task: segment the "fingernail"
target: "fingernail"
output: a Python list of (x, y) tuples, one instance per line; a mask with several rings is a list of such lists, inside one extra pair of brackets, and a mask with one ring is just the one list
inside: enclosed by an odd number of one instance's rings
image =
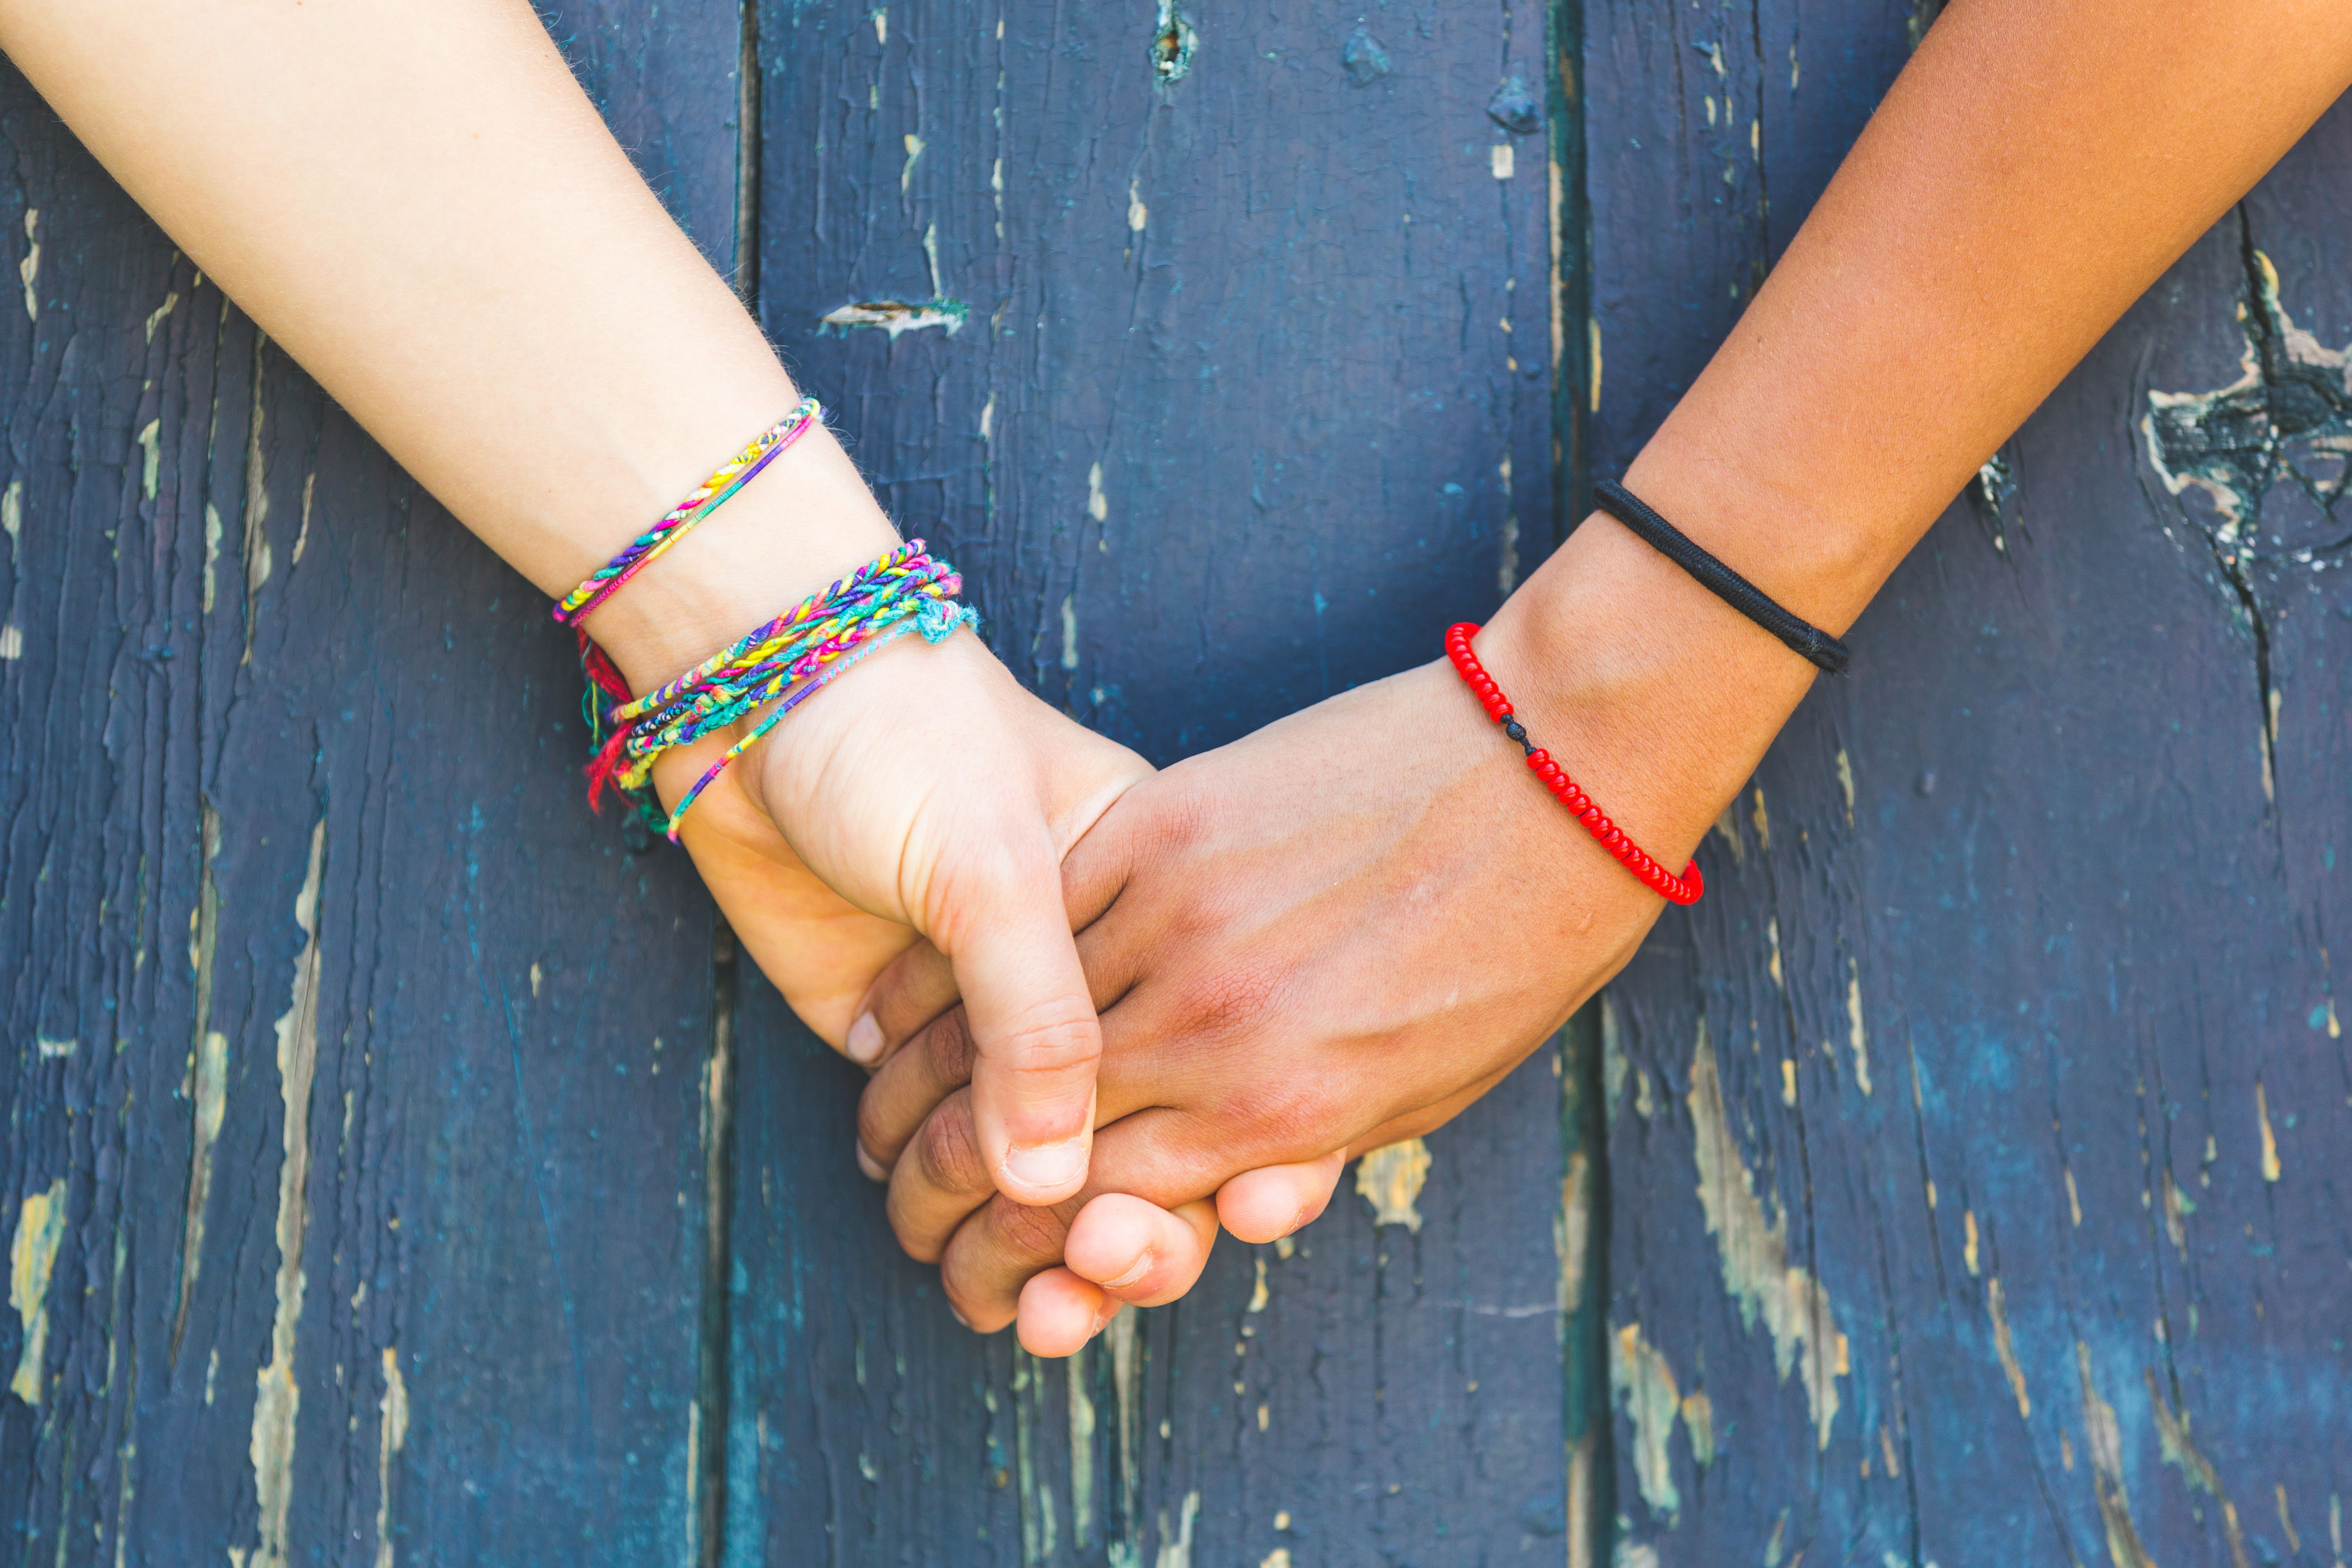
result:
[(882, 1032), (872, 1013), (861, 1013), (849, 1028), (845, 1042), (845, 1051), (854, 1061), (866, 1066), (873, 1065), (881, 1053), (884, 1043)]
[(968, 1331), (971, 1330), (971, 1323), (949, 1301), (946, 1308), (958, 1324)]
[(861, 1173), (868, 1179), (878, 1184), (887, 1181), (888, 1173), (866, 1150), (861, 1143), (856, 1143), (855, 1147), (856, 1161)]
[(1100, 1332), (1116, 1315), (1118, 1309), (1118, 1303), (1106, 1299), (1096, 1310), (1087, 1337), (1090, 1340)]
[(1010, 1146), (1003, 1160), (1004, 1174), (1018, 1185), (1039, 1190), (1054, 1190), (1066, 1186), (1085, 1173), (1088, 1151), (1088, 1140), (1081, 1137), (1051, 1143)]
[(1147, 1273), (1155, 1258), (1152, 1251), (1147, 1247), (1130, 1268), (1115, 1279), (1101, 1282), (1103, 1288), (1107, 1289), (1120, 1289), (1134, 1285)]

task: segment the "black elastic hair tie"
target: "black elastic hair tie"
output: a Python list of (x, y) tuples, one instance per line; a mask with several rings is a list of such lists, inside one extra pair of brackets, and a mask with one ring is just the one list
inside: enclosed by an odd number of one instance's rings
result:
[(1852, 653), (1844, 643), (1787, 611), (1737, 573), (1696, 544), (1653, 509), (1614, 480), (1603, 480), (1595, 487), (1595, 497), (1599, 506), (1690, 574), (1693, 578), (1820, 668), (1833, 675), (1846, 674)]

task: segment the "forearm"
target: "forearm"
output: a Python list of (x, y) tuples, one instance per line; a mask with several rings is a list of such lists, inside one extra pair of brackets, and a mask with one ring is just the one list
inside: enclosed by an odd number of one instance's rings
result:
[[(396, 7), (13, 0), (0, 8), (0, 44), (106, 166), (197, 263), (456, 515), (545, 592), (565, 593), (796, 400), (797, 395), (754, 323), (635, 174), (528, 6), (507, 0), (422, 0)], [(879, 549), (890, 532), (844, 453), (818, 432), (595, 617), (595, 628), (638, 679), (660, 676)]]
[[(2352, 79), (2352, 37), (2338, 5), (2304, 0), (2252, 11), (2216, 0), (2150, 7), (2113, 0), (1958, 0), (1936, 25), (1732, 334), (1633, 464), (1626, 482), (1696, 541), (1800, 616), (1842, 633), (1958, 491), (2138, 295), (2274, 163)], [(1661, 840), (1694, 842), (1811, 683), (1814, 670), (1604, 516), (1581, 529), (1498, 620), (1523, 647), (1527, 680), (1556, 670), (1555, 721), (1585, 741), (1631, 803), (1649, 800)]]

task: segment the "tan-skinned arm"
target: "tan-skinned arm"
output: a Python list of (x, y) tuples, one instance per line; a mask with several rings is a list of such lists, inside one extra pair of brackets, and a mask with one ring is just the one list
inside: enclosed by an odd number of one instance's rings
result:
[[(951, 1014), (889, 1059), (866, 1097), (865, 1136), (896, 1168), (891, 1214), (911, 1247), (943, 1258), (947, 1292), (975, 1323), (1018, 1320), (1033, 1352), (1068, 1354), (1117, 1305), (1179, 1295), (1205, 1259), (1205, 1233), (1171, 1208), (1216, 1190), (1224, 1224), (1249, 1240), (1270, 1239), (1321, 1210), (1339, 1169), (1321, 1151), (1366, 1148), (1439, 1125), (1507, 1070), (1629, 956), (1659, 909), (1531, 783), (1442, 663), (1357, 690), (1138, 787), (1072, 855), (1083, 955), (1108, 1005), (1094, 1205), (1063, 1231), (1011, 1213), (940, 1159), (961, 1053)], [(2147, 287), (2265, 172), (2352, 81), (2352, 21), (2337, 0), (2250, 8), (2223, 0), (1953, 0), (1744, 317), (1631, 469), (1627, 483), (1691, 536), (1801, 616), (1842, 633), (1976, 470)], [(1751, 773), (1817, 673), (1610, 518), (1595, 515), (1496, 616), (1478, 648), (1536, 733), (1641, 844), (1676, 868)], [(1250, 915), (1241, 931), (1187, 926), (1181, 912), (1207, 900)], [(1236, 973), (1261, 1002), (1242, 1016), (1217, 996)], [(925, 986), (919, 951), (900, 966), (908, 994)], [(1314, 771), (1334, 755), (1358, 760), (1335, 777)]]

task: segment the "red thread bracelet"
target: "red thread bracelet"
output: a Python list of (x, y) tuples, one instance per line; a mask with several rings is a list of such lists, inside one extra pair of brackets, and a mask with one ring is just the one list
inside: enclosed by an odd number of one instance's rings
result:
[(1694, 859), (1679, 878), (1670, 873), (1617, 827), (1546, 752), (1534, 744), (1515, 717), (1512, 705), (1473, 652), (1470, 641), (1482, 628), (1467, 621), (1450, 626), (1445, 638), (1446, 652), (1458, 674), (1508, 737), (1522, 747), (1528, 768), (1607, 850), (1635, 877), (1675, 905), (1696, 903), (1704, 891), (1703, 879)]

